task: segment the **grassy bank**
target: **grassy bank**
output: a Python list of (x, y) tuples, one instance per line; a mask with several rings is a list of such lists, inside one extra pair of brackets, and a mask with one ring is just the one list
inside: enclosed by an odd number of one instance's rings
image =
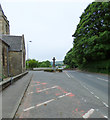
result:
[(110, 60), (107, 60), (103, 61), (98, 61), (90, 63), (84, 65), (79, 67), (79, 69), (91, 72), (101, 73), (110, 74)]

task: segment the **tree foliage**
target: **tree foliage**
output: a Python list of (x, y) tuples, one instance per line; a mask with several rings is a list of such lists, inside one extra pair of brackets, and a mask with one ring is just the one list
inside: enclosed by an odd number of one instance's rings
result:
[(70, 68), (74, 68), (78, 66), (77, 65), (75, 61), (75, 58), (74, 53), (72, 47), (67, 53), (65, 57), (63, 62), (68, 65), (69, 65)]
[(46, 60), (48, 61), (39, 62), (39, 67), (50, 67), (51, 65), (50, 61)]
[[(74, 38), (72, 51), (68, 52), (65, 57), (64, 62), (67, 64), (72, 64), (72, 62), (69, 62), (73, 60), (79, 66), (83, 66), (86, 64), (97, 61), (108, 60), (110, 57), (109, 58), (110, 52), (110, 2), (94, 2), (90, 4), (89, 4), (85, 10), (84, 11), (80, 18), (80, 21), (74, 34), (72, 35)], [(69, 59), (69, 60), (66, 59), (70, 58)]]
[(50, 61), (46, 60), (48, 61), (39, 62), (34, 59), (30, 59), (26, 61), (26, 64), (27, 68), (31, 68), (32, 70), (32, 68), (41, 67), (51, 67), (51, 65)]

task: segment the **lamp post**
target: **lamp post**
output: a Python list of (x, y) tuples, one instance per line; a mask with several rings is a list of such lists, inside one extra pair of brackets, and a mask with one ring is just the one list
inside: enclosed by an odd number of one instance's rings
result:
[(28, 70), (29, 62), (28, 63), (29, 60), (29, 47), (28, 42), (32, 42), (33, 41), (28, 41), (27, 44), (27, 68)]

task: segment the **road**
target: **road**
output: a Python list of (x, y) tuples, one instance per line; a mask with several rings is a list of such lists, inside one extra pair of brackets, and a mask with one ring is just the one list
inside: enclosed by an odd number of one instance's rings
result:
[(52, 73), (40, 71), (34, 71), (30, 73), (34, 75), (27, 90), (20, 106), (16, 114), (16, 118), (104, 118), (104, 119), (108, 118), (108, 77), (104, 75), (93, 74), (80, 72), (79, 71), (75, 71), (71, 70), (73, 71), (64, 71), (61, 73)]

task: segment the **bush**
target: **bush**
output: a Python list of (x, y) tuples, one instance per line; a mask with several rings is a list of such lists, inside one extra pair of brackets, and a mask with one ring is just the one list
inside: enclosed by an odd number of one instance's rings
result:
[(65, 65), (67, 66), (63, 69), (70, 69), (70, 66), (69, 65)]
[[(43, 71), (45, 72), (56, 72), (52, 69), (47, 69), (45, 70)], [(56, 71), (61, 72), (63, 71), (60, 69), (56, 69)]]
[(56, 69), (56, 71), (61, 72), (63, 71), (60, 69)]
[(48, 69), (44, 70), (44, 72), (54, 72), (54, 70), (52, 69)]

